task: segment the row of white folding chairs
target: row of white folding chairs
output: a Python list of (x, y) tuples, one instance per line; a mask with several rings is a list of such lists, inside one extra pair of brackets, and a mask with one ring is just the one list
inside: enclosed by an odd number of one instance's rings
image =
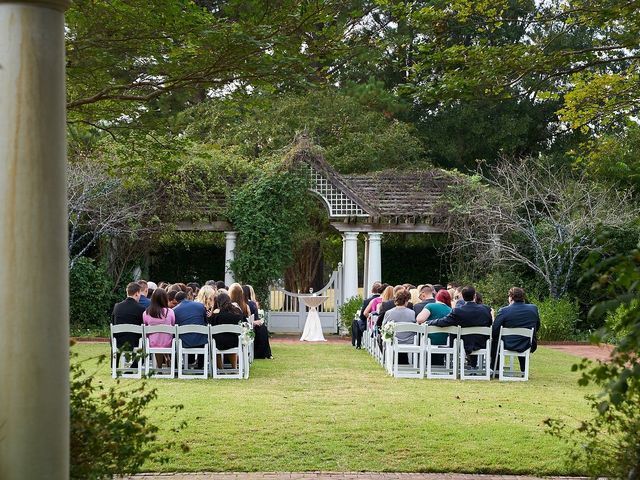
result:
[[(175, 378), (177, 369), (177, 378), (184, 379), (229, 378), (248, 379), (250, 364), (253, 360), (252, 351), (252, 341), (245, 345), (242, 336), (243, 328), (239, 325), (219, 325), (215, 326), (189, 325), (155, 325), (151, 326), (127, 324), (111, 325), (110, 334), (112, 377), (135, 378), (142, 378), (143, 373), (147, 376), (151, 375), (155, 378)], [(140, 335), (139, 344), (132, 349), (133, 356), (125, 351), (118, 351), (115, 334), (128, 333)], [(231, 349), (221, 350), (217, 348), (214, 335), (224, 333), (238, 334), (238, 344)], [(148, 334), (161, 333), (172, 335), (171, 347), (150, 347)], [(199, 347), (184, 347), (181, 337), (186, 334), (198, 334), (207, 336), (208, 343)], [(237, 354), (237, 368), (233, 369), (217, 367), (216, 356)], [(188, 355), (203, 355), (203, 368), (191, 368), (188, 362)], [(167, 368), (157, 365), (156, 354), (169, 356), (170, 360)]]
[[(367, 338), (365, 345), (367, 349), (385, 368), (389, 374), (399, 378), (455, 379), (470, 380), (490, 380), (492, 371), (490, 361), (492, 337), (492, 327), (470, 327), (462, 328), (458, 326), (440, 327), (410, 323), (396, 323), (393, 339), (385, 342), (381, 351), (377, 339), (380, 334), (376, 328), (368, 328), (365, 334)], [(501, 327), (498, 342), (498, 349), (493, 367), (501, 381), (527, 381), (529, 376), (530, 348), (523, 352), (507, 351), (502, 338), (506, 336), (521, 336), (527, 338), (531, 344), (534, 329), (522, 328), (509, 328)], [(476, 357), (476, 367), (470, 367), (465, 361), (467, 357), (464, 342), (464, 336), (473, 334), (486, 336), (484, 347), (469, 354)], [(433, 344), (429, 334), (448, 334), (447, 344), (442, 345)], [(397, 334), (403, 332), (414, 333), (414, 340), (412, 344), (399, 343)], [(524, 357), (525, 367), (523, 372), (515, 369), (514, 358)], [(410, 360), (409, 365), (399, 365), (398, 358), (400, 353), (406, 353)], [(440, 355), (443, 363), (434, 363), (434, 355)]]

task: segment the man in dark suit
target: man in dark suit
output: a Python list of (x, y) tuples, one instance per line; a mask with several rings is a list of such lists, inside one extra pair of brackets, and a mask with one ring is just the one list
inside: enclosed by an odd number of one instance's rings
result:
[[(141, 291), (139, 284), (131, 281), (126, 287), (127, 297), (124, 301), (117, 303), (114, 307), (112, 315), (112, 324), (117, 325), (127, 324), (138, 325), (142, 325), (143, 321), (142, 317), (145, 307), (139, 303)], [(138, 346), (140, 335), (133, 333), (121, 333), (115, 334), (117, 349), (130, 350)], [(133, 369), (137, 367), (137, 361), (132, 364)]]
[(416, 303), (413, 307), (416, 317), (424, 308), (427, 304), (431, 303), (435, 303), (435, 299), (433, 293), (433, 286), (429, 284), (425, 284), (420, 290), (419, 295), (420, 302)]
[(363, 314), (370, 302), (375, 298), (380, 296), (380, 292), (381, 282), (374, 282), (371, 291), (371, 295), (363, 300), (363, 303), (361, 307), (359, 318), (352, 320), (351, 330), (352, 336), (352, 346), (356, 347), (356, 349), (360, 349), (363, 335), (366, 330), (367, 319)]
[[(492, 320), (490, 309), (485, 305), (478, 304), (474, 301), (476, 292), (473, 286), (467, 286), (462, 289), (462, 297), (465, 303), (459, 307), (454, 308), (447, 316), (429, 321), (427, 324), (440, 327), (457, 326), (463, 327), (486, 326), (491, 326)], [(467, 355), (486, 346), (487, 336), (474, 334), (472, 335), (464, 335), (463, 338)], [(477, 365), (477, 356), (469, 356), (469, 365), (473, 367)]]
[[(540, 320), (537, 306), (525, 303), (525, 293), (522, 288), (514, 287), (509, 290), (509, 305), (500, 309), (493, 324), (492, 359), (496, 358), (498, 347), (498, 341), (501, 327), (510, 328), (533, 328), (533, 337), (531, 343), (528, 339), (521, 337), (507, 336), (503, 337), (504, 343), (506, 349), (518, 352), (523, 352), (529, 348), (534, 352), (537, 348), (537, 332), (540, 327)], [(521, 371), (524, 371), (525, 365), (525, 359), (522, 357), (518, 357)]]
[[(182, 292), (178, 292), (175, 297), (179, 304), (174, 308), (175, 320), (176, 325), (199, 325), (206, 326), (206, 310), (204, 304), (193, 301), (187, 299), (186, 293)], [(208, 343), (207, 335), (193, 333), (189, 333), (181, 336), (183, 348), (191, 348), (202, 347)], [(198, 368), (203, 368), (204, 361), (204, 357), (199, 355), (198, 358)]]

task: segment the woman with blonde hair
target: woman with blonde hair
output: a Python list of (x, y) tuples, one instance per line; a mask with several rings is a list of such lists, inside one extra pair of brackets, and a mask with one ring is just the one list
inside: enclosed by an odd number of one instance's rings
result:
[(215, 302), (216, 292), (214, 288), (208, 285), (205, 285), (200, 289), (196, 298), (194, 302), (200, 303), (204, 305), (206, 312), (206, 316), (208, 320), (212, 317), (215, 307)]

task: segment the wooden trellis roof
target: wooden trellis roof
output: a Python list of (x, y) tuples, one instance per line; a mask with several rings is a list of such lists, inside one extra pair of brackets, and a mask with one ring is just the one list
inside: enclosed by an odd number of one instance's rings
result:
[[(453, 177), (445, 171), (437, 169), (425, 170), (397, 170), (393, 169), (361, 174), (341, 174), (328, 164), (321, 154), (304, 136), (297, 143), (292, 155), (295, 161), (309, 166), (312, 184), (311, 190), (320, 195), (328, 206), (330, 219), (335, 220), (345, 220), (349, 223), (388, 224), (407, 224), (407, 231), (411, 230), (408, 225), (417, 224), (436, 226), (442, 223), (444, 213), (440, 201), (448, 185), (455, 181)], [(347, 198), (353, 205), (343, 207)], [(343, 197), (337, 198), (337, 190)]]

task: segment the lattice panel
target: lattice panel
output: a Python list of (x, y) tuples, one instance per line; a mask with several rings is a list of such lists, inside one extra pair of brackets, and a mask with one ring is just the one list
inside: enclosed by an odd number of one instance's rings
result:
[(314, 169), (310, 167), (311, 185), (311, 190), (321, 196), (325, 201), (329, 207), (329, 217), (336, 217), (369, 216), (363, 209), (340, 190), (333, 185), (328, 179)]

